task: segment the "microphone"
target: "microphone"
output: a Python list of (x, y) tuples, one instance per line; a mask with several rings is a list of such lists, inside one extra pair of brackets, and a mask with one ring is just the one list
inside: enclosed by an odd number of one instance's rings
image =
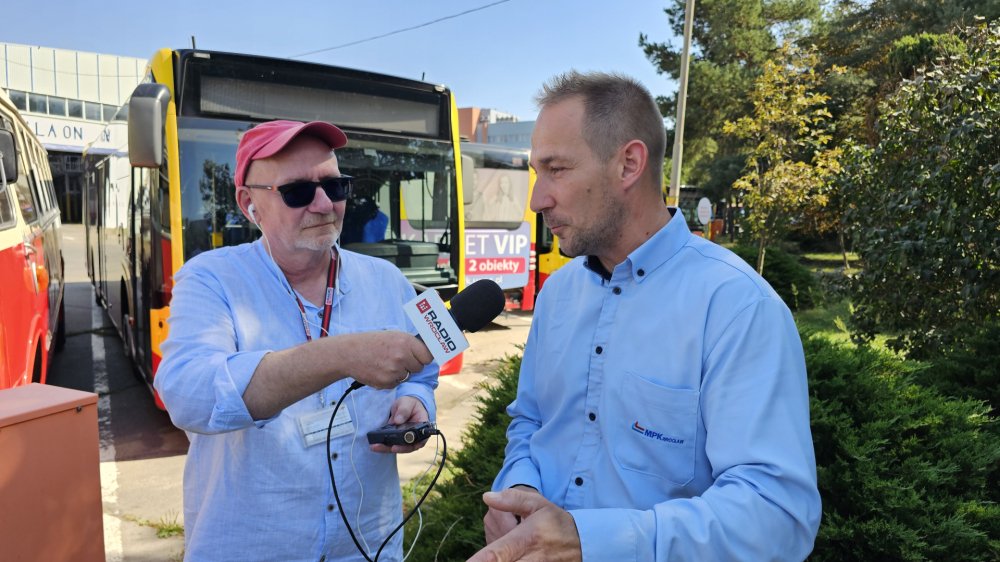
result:
[(404, 305), (405, 312), (418, 331), (418, 338), (425, 343), (440, 366), (469, 348), (469, 344), (462, 331), (475, 332), (483, 328), (499, 315), (505, 309), (506, 299), (501, 288), (492, 280), (485, 279), (474, 283), (451, 299), (451, 308), (447, 308), (436, 291), (427, 291)]
[(474, 283), (454, 296), (450, 301), (451, 305), (449, 312), (461, 330), (474, 333), (483, 328), (502, 313), (506, 305), (506, 298), (503, 291), (497, 283), (489, 279), (484, 279)]

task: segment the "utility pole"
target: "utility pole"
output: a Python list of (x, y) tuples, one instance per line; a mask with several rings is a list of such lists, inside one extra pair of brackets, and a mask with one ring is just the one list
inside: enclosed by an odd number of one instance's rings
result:
[(693, 24), (693, 16), (694, 0), (686, 0), (684, 38), (679, 88), (677, 96), (677, 110), (675, 124), (675, 139), (671, 167), (671, 180), (669, 194), (672, 204), (679, 205), (680, 180), (683, 154), (683, 138), (688, 79), (690, 48)]

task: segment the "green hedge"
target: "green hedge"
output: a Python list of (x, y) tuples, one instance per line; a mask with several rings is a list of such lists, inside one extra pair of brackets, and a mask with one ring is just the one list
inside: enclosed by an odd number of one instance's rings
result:
[[(771, 286), (791, 310), (809, 309), (815, 306), (820, 287), (818, 280), (806, 267), (799, 263), (796, 257), (776, 248), (767, 248), (765, 254), (763, 277)], [(749, 246), (737, 246), (730, 249), (752, 267), (756, 268), (759, 251), (757, 247)]]
[(996, 423), (985, 415), (988, 410), (981, 402), (944, 396), (935, 389), (913, 384), (914, 371), (924, 366), (904, 362), (888, 352), (836, 343), (814, 336), (803, 341), (809, 377), (811, 421), (823, 507), (823, 519), (811, 561), (907, 560), (967, 561), (996, 560), (1000, 557), (1000, 508), (989, 501), (1000, 458), (1000, 441), (994, 429)]
[[(936, 389), (913, 384), (917, 376), (927, 372), (927, 365), (904, 362), (888, 352), (832, 342), (823, 336), (803, 338), (810, 386), (811, 422), (817, 460), (819, 486), (823, 502), (823, 520), (810, 561), (983, 561), (1000, 559), (1000, 508), (993, 502), (1000, 460), (1000, 439), (996, 423), (986, 415), (988, 407), (973, 399), (948, 397)], [(485, 545), (482, 520), (486, 510), (481, 500), (502, 464), (509, 418), (504, 409), (515, 397), (520, 357), (509, 357), (495, 372), (489, 395), (480, 399), (477, 420), (470, 424), (463, 439), (464, 449), (455, 457), (451, 479), (440, 485), (424, 505), (424, 529), (410, 560), (464, 561)], [(417, 529), (414, 519), (406, 528), (406, 547)]]
[(962, 337), (962, 345), (949, 347), (930, 361), (931, 367), (921, 372), (921, 381), (927, 384), (932, 384), (948, 395), (971, 398), (988, 402), (995, 408), (1000, 407), (1000, 323), (992, 323), (975, 330), (969, 330), (968, 334)]
[[(463, 448), (456, 455), (449, 455), (448, 467), (451, 471), (449, 479), (436, 485), (434, 491), (422, 506), (423, 526), (420, 537), (408, 561), (465, 561), (486, 545), (484, 533), (483, 520), (487, 510), (481, 495), (490, 490), (495, 476), (502, 467), (507, 440), (506, 431), (511, 419), (506, 413), (506, 408), (516, 397), (518, 376), (521, 363), (521, 355), (506, 357), (491, 374), (491, 379), (486, 386), (487, 392), (479, 393), (476, 419), (468, 425), (462, 439)], [(408, 550), (418, 527), (418, 519), (415, 515), (406, 525), (404, 540), (404, 553)], [(411, 488), (408, 484), (403, 490), (405, 512), (410, 509)]]

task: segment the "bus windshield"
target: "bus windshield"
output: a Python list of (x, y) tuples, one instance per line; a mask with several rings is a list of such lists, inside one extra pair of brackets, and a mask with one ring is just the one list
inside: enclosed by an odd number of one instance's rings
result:
[[(349, 145), (336, 151), (340, 172), (355, 177), (355, 190), (348, 202), (340, 241), (342, 246), (358, 243), (372, 243), (405, 239), (437, 243), (451, 223), (455, 177), (454, 152), (449, 142), (365, 134), (349, 134)], [(253, 125), (247, 122), (188, 117), (178, 118), (178, 129), (185, 260), (217, 247), (241, 244), (259, 238), (259, 230), (246, 220), (236, 203), (233, 176), (236, 150), (242, 134)], [(444, 271), (444, 282), (454, 274)], [(441, 269), (450, 269), (443, 263)]]

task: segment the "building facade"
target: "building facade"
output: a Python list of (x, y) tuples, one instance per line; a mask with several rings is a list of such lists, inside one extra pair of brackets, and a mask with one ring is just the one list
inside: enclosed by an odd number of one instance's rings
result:
[(459, 134), (472, 142), (487, 143), (490, 128), (501, 123), (510, 123), (520, 121), (516, 116), (493, 109), (488, 109), (470, 107), (458, 109), (459, 117)]
[(490, 126), (486, 140), (486, 144), (493, 144), (507, 147), (527, 149), (531, 149), (531, 135), (535, 121), (518, 121), (516, 122), (499, 122)]
[(127, 109), (123, 105), (142, 78), (146, 63), (144, 59), (5, 43), (0, 43), (0, 84), (48, 152), (53, 181), (64, 223), (80, 223), (82, 218), (82, 178), (81, 155), (89, 144), (92, 151), (110, 153), (120, 148), (120, 142), (105, 131), (105, 126), (113, 120), (127, 120)]

